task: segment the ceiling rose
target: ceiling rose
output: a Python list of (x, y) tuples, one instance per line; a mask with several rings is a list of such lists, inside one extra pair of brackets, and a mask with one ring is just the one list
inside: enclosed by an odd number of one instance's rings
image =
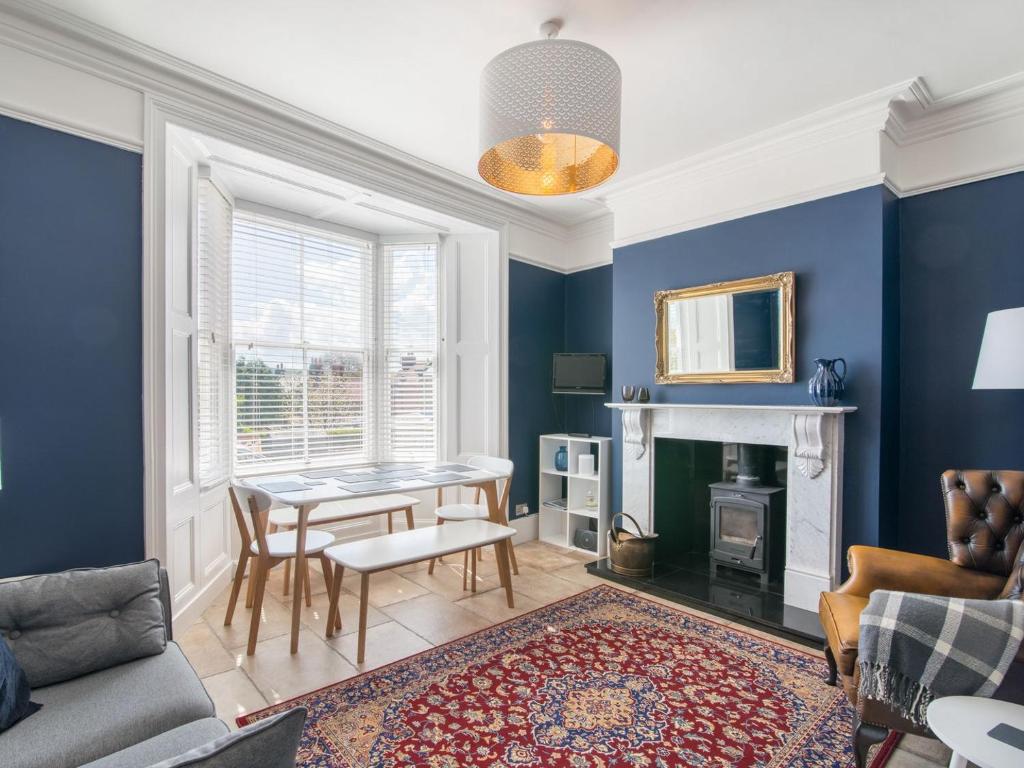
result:
[(535, 195), (564, 195), (596, 187), (614, 174), (619, 162), (621, 95), (621, 72), (615, 61), (606, 52), (581, 41), (556, 39), (561, 23), (553, 20), (540, 27), (546, 38), (510, 48), (492, 59), (483, 71), (481, 82), (481, 154), (478, 164), (479, 175), (489, 184), (505, 191)]

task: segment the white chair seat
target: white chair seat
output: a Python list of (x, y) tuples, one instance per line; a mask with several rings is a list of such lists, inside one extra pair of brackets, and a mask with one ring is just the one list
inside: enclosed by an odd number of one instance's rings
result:
[[(308, 516), (308, 525), (316, 525), (337, 522), (343, 520), (403, 510), (408, 507), (414, 507), (420, 503), (420, 499), (402, 494), (387, 494), (385, 495), (353, 499), (329, 503), (315, 509)], [(269, 523), (286, 528), (296, 527), (298, 511), (295, 507), (285, 507), (270, 510)]]
[[(297, 534), (294, 530), (266, 535), (268, 552), (271, 557), (279, 557), (284, 558), (296, 556), (296, 538)], [(306, 534), (305, 551), (306, 555), (319, 553), (334, 543), (335, 537), (331, 534), (323, 531), (307, 529)], [(251, 551), (255, 554), (259, 554), (258, 544), (255, 540), (251, 545)]]
[(485, 520), (490, 518), (487, 506), (478, 504), (458, 503), (460, 504), (449, 504), (438, 507), (435, 511), (436, 517), (447, 521), (460, 521), (481, 519)]

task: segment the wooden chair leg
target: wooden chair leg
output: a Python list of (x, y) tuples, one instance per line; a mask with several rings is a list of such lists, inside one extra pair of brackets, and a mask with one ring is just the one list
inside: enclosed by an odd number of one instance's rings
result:
[[(436, 559), (432, 557), (429, 562), (428, 569), (428, 575), (432, 575), (434, 571)], [(437, 525), (442, 525), (444, 522), (444, 520), (439, 518), (437, 521)], [(465, 584), (463, 588), (465, 589)]]
[(331, 562), (322, 551), (318, 556), (328, 596), (330, 596), (332, 591), (332, 571)]
[[(325, 634), (328, 638), (332, 637), (336, 630), (341, 630), (340, 607), (339, 609), (341, 587), (344, 571), (343, 566), (337, 565), (333, 573), (331, 589), (329, 590), (330, 600), (326, 623)], [(329, 567), (329, 563), (324, 567)]]
[(249, 557), (251, 564), (249, 568), (249, 573), (246, 594), (246, 600), (245, 605), (246, 609), (251, 609), (253, 605), (253, 601), (255, 590), (255, 580), (256, 573), (255, 564), (256, 560), (252, 557)]
[(471, 557), (472, 572), (471, 575), (471, 592), (476, 594), (477, 588), (477, 564), (479, 547), (476, 549), (472, 550)]
[(828, 668), (828, 675), (826, 681), (827, 684), (831, 686), (836, 686), (838, 673), (836, 660), (830, 646), (826, 640), (824, 647), (824, 653)]
[(288, 596), (290, 592), (291, 580), (291, 568), (292, 566), (291, 559), (287, 559), (284, 564), (283, 596)]
[(369, 583), (369, 573), (361, 573), (359, 617), (357, 652), (357, 664), (363, 664), (365, 657), (366, 630)]
[(241, 588), (241, 584), (245, 574), (246, 565), (249, 559), (244, 553), (240, 553), (233, 580), (231, 591), (224, 621), (224, 625), (228, 626), (231, 624), (234, 612)]
[(394, 532), (392, 511), (387, 513), (387, 523), (388, 533), (391, 534)]
[(413, 509), (411, 506), (404, 509), (405, 513), (407, 526), (407, 530), (413, 530), (415, 527)]
[(509, 557), (513, 574), (517, 576), (519, 575), (518, 565), (515, 553), (515, 548), (510, 539), (508, 542), (508, 549)]
[(310, 572), (310, 564), (309, 559), (306, 558), (303, 576), (303, 584), (305, 603), (306, 607), (311, 607), (311, 595)]
[(247, 649), (247, 655), (252, 656), (255, 652), (261, 620), (261, 613), (269, 567), (260, 558), (256, 558), (255, 572), (256, 572), (253, 607)]
[(464, 592), (467, 588), (467, 581), (469, 568), (468, 563), (469, 552), (464, 550), (463, 574), (462, 585), (462, 589)]
[(866, 768), (868, 753), (871, 747), (884, 741), (889, 733), (889, 729), (876, 725), (862, 722), (854, 715), (854, 724), (853, 743), (856, 768)]

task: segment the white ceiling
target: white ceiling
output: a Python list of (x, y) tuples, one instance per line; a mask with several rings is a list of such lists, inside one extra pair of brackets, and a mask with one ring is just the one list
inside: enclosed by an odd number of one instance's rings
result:
[[(500, 50), (537, 37), (537, 26), (551, 16), (565, 19), (562, 37), (579, 38), (607, 50), (624, 72), (620, 181), (817, 110), (920, 75), (938, 98), (1024, 70), (1024, 3), (1020, 0), (497, 0), (303, 0), (291, 3), (272, 0), (50, 0), (54, 5), (461, 174), (476, 179), (478, 76), (485, 63)], [(601, 211), (598, 201), (578, 197), (528, 200), (570, 224)]]

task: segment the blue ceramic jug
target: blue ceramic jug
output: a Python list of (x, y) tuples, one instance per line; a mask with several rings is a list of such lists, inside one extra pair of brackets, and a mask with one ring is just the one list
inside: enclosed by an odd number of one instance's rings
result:
[[(845, 390), (845, 379), (847, 371), (846, 363), (843, 358), (829, 359), (820, 358), (813, 360), (817, 367), (816, 371), (809, 381), (808, 390), (812, 402), (819, 406), (827, 407), (836, 405), (841, 399)], [(842, 374), (837, 373), (835, 367), (837, 363), (842, 363)]]

